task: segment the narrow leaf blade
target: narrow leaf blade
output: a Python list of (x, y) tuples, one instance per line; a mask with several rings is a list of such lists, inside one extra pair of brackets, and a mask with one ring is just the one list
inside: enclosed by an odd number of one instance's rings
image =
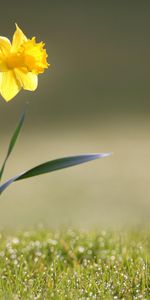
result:
[(0, 180), (1, 180), (5, 167), (7, 161), (15, 145), (21, 129), (24, 122), (25, 116), (25, 111), (21, 116), (16, 128), (13, 134), (8, 147), (7, 153), (2, 166), (0, 172)]
[(40, 175), (58, 170), (66, 168), (91, 161), (97, 159), (107, 157), (111, 155), (113, 153), (97, 153), (95, 154), (87, 154), (75, 156), (66, 157), (57, 159), (41, 164), (37, 166), (18, 175), (17, 175), (10, 179), (0, 186), (0, 193), (1, 193), (11, 184), (15, 181), (21, 180), (27, 178), (29, 178), (35, 176)]
[(21, 129), (23, 125), (25, 117), (25, 112), (23, 112), (21, 116), (17, 126), (12, 137), (9, 145), (8, 150), (7, 156), (9, 156), (11, 153), (15, 145)]

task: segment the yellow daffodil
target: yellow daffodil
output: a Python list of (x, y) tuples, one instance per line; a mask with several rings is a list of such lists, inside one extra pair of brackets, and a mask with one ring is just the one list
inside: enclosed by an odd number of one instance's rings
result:
[(8, 101), (12, 99), (22, 88), (26, 90), (34, 91), (37, 87), (38, 83), (38, 74), (43, 73), (45, 68), (48, 68), (47, 58), (47, 54), (44, 48), (44, 42), (36, 43), (35, 36), (31, 39), (27, 39), (27, 38), (19, 27), (16, 24), (16, 30), (13, 36), (12, 45), (8, 38), (0, 36), (0, 93), (5, 100)]

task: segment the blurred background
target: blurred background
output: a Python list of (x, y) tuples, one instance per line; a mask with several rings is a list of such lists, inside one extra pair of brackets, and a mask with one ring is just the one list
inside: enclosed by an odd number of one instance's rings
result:
[(115, 227), (145, 225), (149, 224), (150, 214), (150, 67), (150, 1), (61, 1), (13, 1), (10, 6), (7, 1), (3, 2), (0, 23), (0, 35), (12, 38), (16, 22), (28, 37), (36, 36), (38, 42), (44, 40), (49, 57), (48, 60), (51, 66), (43, 75), (39, 76), (39, 85), (36, 92), (21, 91), (11, 102), (7, 103), (1, 98), (0, 103), (0, 163), (3, 160), (9, 139), (21, 113), (28, 101), (28, 111), (25, 123), (18, 142), (6, 168), (4, 180), (19, 172), (51, 159), (64, 156), (89, 152), (115, 152), (112, 157), (92, 162), (64, 170), (15, 183), (0, 197), (0, 228), (18, 228), (31, 227), (40, 223), (53, 228), (63, 225), (69, 225), (86, 228), (97, 227)]

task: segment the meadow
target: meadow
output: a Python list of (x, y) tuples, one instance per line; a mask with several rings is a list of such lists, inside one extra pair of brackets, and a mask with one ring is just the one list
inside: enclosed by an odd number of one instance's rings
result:
[(149, 299), (150, 293), (150, 230), (142, 228), (140, 229), (124, 231), (97, 230), (91, 231), (69, 229), (65, 228), (58, 230), (51, 231), (42, 227), (31, 231), (23, 231), (11, 234), (4, 232), (0, 234), (0, 299), (8, 299), (12, 300), (27, 299), (62, 299), (76, 299), (80, 300), (105, 299)]

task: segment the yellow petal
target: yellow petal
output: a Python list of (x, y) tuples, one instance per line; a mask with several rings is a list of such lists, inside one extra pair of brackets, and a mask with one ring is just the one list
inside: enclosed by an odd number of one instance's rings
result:
[(27, 39), (27, 38), (22, 31), (18, 26), (16, 23), (16, 30), (13, 36), (12, 46), (11, 51), (13, 52), (17, 52), (22, 43), (23, 43), (28, 40)]
[(37, 75), (30, 72), (28, 72), (28, 73), (18, 69), (15, 69), (15, 73), (17, 78), (19, 82), (23, 88), (23, 89), (33, 91), (37, 88), (38, 83), (38, 79)]
[(1, 73), (1, 77), (0, 92), (4, 99), (7, 101), (11, 100), (20, 90), (21, 88), (21, 86), (16, 77), (14, 72), (12, 71), (7, 71), (9, 72), (5, 72)]
[(0, 90), (1, 88), (2, 77), (2, 73), (0, 73)]
[(1, 54), (5, 55), (9, 52), (11, 47), (11, 43), (10, 43), (9, 39), (8, 39), (5, 37), (0, 36), (0, 50)]

